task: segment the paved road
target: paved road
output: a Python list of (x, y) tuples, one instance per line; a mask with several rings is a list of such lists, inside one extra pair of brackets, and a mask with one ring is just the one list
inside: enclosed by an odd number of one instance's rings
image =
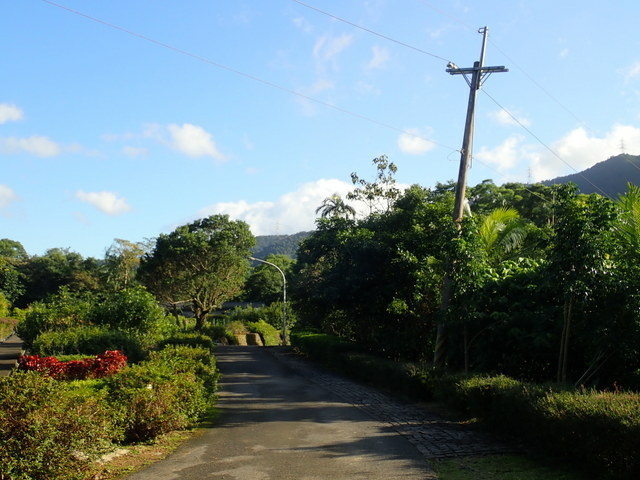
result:
[[(128, 480), (214, 479), (225, 480), (424, 480), (437, 478), (429, 467), (424, 452), (392, 423), (374, 418), (369, 412), (331, 390), (312, 368), (289, 360), (281, 350), (256, 347), (236, 347), (230, 346), (217, 349), (218, 365), (223, 374), (218, 406), (221, 414), (215, 425), (186, 443), (168, 458), (128, 477)], [(350, 384), (349, 391), (360, 391), (355, 384)]]

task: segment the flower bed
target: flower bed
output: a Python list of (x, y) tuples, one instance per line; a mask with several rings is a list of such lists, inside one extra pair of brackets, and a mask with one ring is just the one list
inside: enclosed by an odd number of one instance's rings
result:
[(112, 375), (116, 373), (126, 366), (127, 358), (122, 352), (116, 350), (112, 351), (107, 351), (92, 358), (87, 358), (80, 360), (61, 361), (54, 357), (41, 357), (38, 355), (25, 355), (20, 357), (18, 366), (18, 370), (23, 371), (35, 371), (44, 373), (53, 378), (60, 380), (73, 380), (95, 378), (100, 378)]

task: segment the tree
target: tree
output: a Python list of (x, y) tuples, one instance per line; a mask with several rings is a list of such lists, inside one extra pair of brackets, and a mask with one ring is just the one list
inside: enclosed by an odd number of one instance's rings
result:
[(246, 223), (241, 221), (231, 221), (227, 215), (214, 215), (177, 228), (171, 234), (163, 234), (158, 237), (154, 249), (142, 257), (139, 272), (142, 280), (161, 302), (174, 306), (182, 302), (190, 303), (196, 319), (196, 329), (202, 330), (207, 314), (212, 310), (221, 306), (223, 302), (239, 294), (242, 290), (249, 266), (247, 258), (255, 244), (255, 239)]
[(387, 155), (383, 155), (373, 159), (373, 163), (376, 167), (376, 180), (372, 182), (367, 181), (361, 178), (354, 171), (351, 175), (351, 179), (356, 188), (347, 195), (347, 199), (362, 201), (369, 207), (371, 214), (375, 212), (381, 213), (389, 211), (395, 201), (400, 195), (400, 191), (396, 186), (396, 181), (394, 177), (398, 169), (394, 163), (389, 161)]
[(588, 320), (597, 324), (603, 319), (597, 316), (598, 309), (603, 307), (602, 300), (607, 292), (612, 289), (611, 280), (615, 278), (615, 266), (611, 259), (616, 245), (612, 242), (616, 213), (613, 202), (596, 194), (586, 195), (577, 195), (575, 184), (564, 185), (558, 192), (558, 218), (554, 227), (554, 235), (550, 258), (550, 272), (554, 277), (562, 296), (563, 310), (557, 376), (558, 382), (566, 382), (568, 377), (569, 352), (574, 336), (581, 334), (591, 336), (595, 325), (588, 325)]
[(316, 214), (320, 213), (321, 218), (338, 217), (349, 218), (350, 216), (355, 218), (356, 212), (353, 207), (345, 203), (341, 196), (335, 192), (333, 195), (324, 199), (323, 203), (315, 211)]
[(506, 256), (521, 246), (525, 239), (527, 234), (520, 217), (518, 211), (512, 208), (502, 207), (495, 209), (482, 219), (479, 229), (479, 235), (481, 244), (484, 249), (488, 259), (492, 263), (498, 262)]
[(615, 233), (617, 238), (627, 253), (637, 262), (640, 258), (640, 187), (634, 185), (629, 183), (627, 193), (620, 196), (616, 203), (621, 212), (620, 218), (615, 227)]
[(140, 259), (144, 253), (144, 248), (142, 244), (136, 243), (121, 239), (115, 239), (113, 244), (109, 248), (105, 254), (106, 284), (114, 290), (124, 289), (130, 286), (134, 280), (136, 271), (140, 263)]
[[(283, 298), (283, 281), (282, 276), (278, 270), (267, 264), (260, 263), (252, 270), (251, 274), (246, 283), (244, 298), (250, 301), (261, 301), (270, 304), (274, 302), (282, 302)], [(286, 278), (288, 279), (295, 263), (296, 262), (286, 255), (270, 255), (263, 259), (276, 265), (284, 272)]]
[(14, 262), (10, 259), (0, 256), (0, 293), (4, 294), (7, 300), (13, 304), (25, 291), (23, 275), (18, 270)]
[(79, 254), (68, 249), (54, 248), (47, 250), (43, 256), (33, 256), (18, 265), (18, 270), (24, 275), (25, 293), (16, 302), (17, 306), (23, 307), (35, 301), (45, 299), (48, 295), (57, 293), (61, 286), (67, 286), (73, 292), (93, 291), (99, 288), (99, 273), (100, 263), (95, 259), (90, 257), (85, 259)]
[(21, 243), (16, 241), (4, 238), (5, 239), (0, 239), (0, 257), (9, 257), (7, 258), (23, 261), (28, 259), (28, 255), (25, 250)]

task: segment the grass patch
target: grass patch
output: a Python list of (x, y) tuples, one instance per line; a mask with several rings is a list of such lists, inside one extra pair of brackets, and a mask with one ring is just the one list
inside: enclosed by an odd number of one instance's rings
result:
[(195, 428), (170, 432), (160, 436), (150, 443), (124, 446), (126, 453), (116, 456), (100, 465), (99, 473), (86, 480), (113, 480), (122, 479), (151, 465), (166, 458), (173, 453), (186, 442), (204, 433), (206, 429), (214, 427), (216, 421), (221, 413), (217, 407), (213, 406), (207, 410), (205, 417)]
[(470, 479), (477, 480), (586, 480), (584, 476), (561, 466), (546, 464), (533, 458), (520, 455), (491, 455), (480, 457), (467, 457), (433, 461), (432, 465), (438, 476), (439, 480), (466, 480)]
[(147, 444), (139, 444), (126, 447), (126, 453), (116, 456), (112, 459), (100, 465), (98, 473), (93, 475), (91, 479), (97, 478), (101, 480), (108, 480), (122, 478), (126, 475), (129, 475), (165, 458), (175, 451), (182, 444), (194, 436), (194, 430), (184, 430), (182, 431), (175, 431), (158, 437), (153, 443)]

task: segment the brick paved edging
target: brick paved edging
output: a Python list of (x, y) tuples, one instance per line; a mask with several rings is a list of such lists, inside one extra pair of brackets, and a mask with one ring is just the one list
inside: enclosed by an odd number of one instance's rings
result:
[(376, 389), (361, 384), (319, 368), (287, 349), (275, 347), (268, 349), (274, 356), (315, 383), (324, 387), (351, 404), (365, 411), (374, 418), (389, 425), (414, 445), (426, 459), (440, 459), (456, 457), (511, 453), (522, 451), (517, 446), (500, 443), (487, 433), (479, 431), (455, 421), (449, 420), (440, 415), (426, 409), (398, 400)]

